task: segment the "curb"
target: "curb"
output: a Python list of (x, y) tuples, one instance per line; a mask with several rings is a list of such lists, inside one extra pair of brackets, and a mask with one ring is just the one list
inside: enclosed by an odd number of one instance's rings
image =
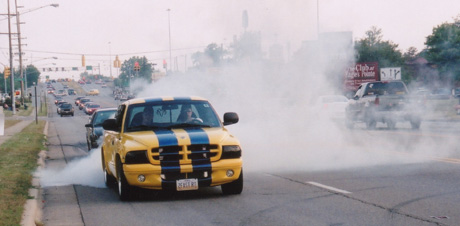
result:
[[(27, 200), (24, 206), (24, 210), (21, 221), (20, 225), (29, 226), (44, 225), (42, 222), (43, 193), (43, 191), (40, 185), (40, 173), (45, 166), (45, 160), (47, 155), (46, 150), (41, 150), (39, 154), (38, 153), (38, 158), (37, 162), (38, 166), (36, 170), (33, 175), (32, 183), (32, 187), (29, 191), (29, 196), (34, 198)], [(48, 122), (47, 120), (44, 129), (44, 134), (47, 138), (48, 134)]]

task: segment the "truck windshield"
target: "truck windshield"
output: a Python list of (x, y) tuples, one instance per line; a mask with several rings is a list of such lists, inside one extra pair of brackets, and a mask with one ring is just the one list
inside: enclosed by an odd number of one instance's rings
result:
[(369, 85), (369, 87), (366, 92), (366, 95), (402, 95), (406, 94), (406, 88), (403, 83), (399, 82), (390, 82), (388, 83), (373, 83)]
[(211, 105), (206, 101), (165, 101), (160, 102), (141, 104), (134, 104), (129, 106), (125, 121), (125, 129), (127, 132), (132, 131), (136, 131), (158, 129), (184, 128), (191, 127), (220, 127), (221, 125), (220, 121)]

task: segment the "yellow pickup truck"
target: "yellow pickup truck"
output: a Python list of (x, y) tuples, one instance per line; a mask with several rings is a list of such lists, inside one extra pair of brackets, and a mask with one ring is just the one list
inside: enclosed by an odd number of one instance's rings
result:
[(202, 187), (221, 186), (223, 194), (241, 194), (243, 187), (242, 152), (238, 139), (229, 133), (225, 126), (237, 123), (239, 119), (237, 114), (233, 112), (224, 113), (222, 122), (209, 102), (201, 97), (160, 97), (156, 98), (142, 98), (132, 99), (119, 105), (115, 118), (103, 121), (104, 137), (101, 149), (102, 159), (102, 167), (107, 186), (117, 184), (120, 200), (130, 200), (135, 194), (136, 188), (179, 191), (196, 190)]

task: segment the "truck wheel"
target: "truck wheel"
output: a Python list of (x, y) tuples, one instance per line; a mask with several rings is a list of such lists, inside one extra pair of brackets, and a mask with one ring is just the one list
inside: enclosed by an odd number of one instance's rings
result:
[(123, 169), (123, 165), (119, 159), (118, 159), (116, 164), (118, 191), (120, 200), (123, 201), (127, 201), (131, 200), (131, 187), (128, 183), (125, 177), (125, 175)]
[(241, 193), (243, 189), (243, 171), (242, 169), (239, 178), (236, 180), (227, 184), (225, 184), (221, 185), (222, 193), (225, 195), (241, 194)]
[(106, 169), (105, 162), (104, 153), (102, 149), (101, 148), (101, 153), (102, 167), (104, 175), (104, 181), (107, 187), (111, 188), (112, 186), (113, 188), (116, 183), (116, 179), (111, 175), (107, 172), (107, 167)]

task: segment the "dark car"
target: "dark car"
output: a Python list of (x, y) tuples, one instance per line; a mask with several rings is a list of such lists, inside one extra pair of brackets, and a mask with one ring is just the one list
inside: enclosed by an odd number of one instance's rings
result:
[(58, 113), (62, 118), (63, 116), (64, 115), (69, 115), (74, 116), (74, 109), (72, 105), (72, 104), (66, 102), (61, 104), (60, 104), (58, 108)]
[(86, 104), (84, 110), (86, 114), (91, 115), (98, 109), (102, 107), (98, 104), (89, 102), (89, 103)]
[(80, 102), (81, 99), (86, 97), (82, 96), (80, 96), (76, 98), (75, 101), (75, 105), (78, 106), (79, 106)]
[(79, 107), (80, 110), (84, 109), (85, 103), (92, 101), (88, 98), (82, 98), (81, 100), (80, 98)]
[(93, 148), (97, 148), (99, 146), (97, 142), (98, 138), (103, 134), (104, 129), (102, 128), (102, 124), (106, 119), (113, 118), (117, 110), (116, 108), (102, 108), (97, 110), (96, 110), (92, 116), (91, 115), (89, 123), (85, 125), (86, 129), (86, 137), (88, 148), (89, 151)]
[(62, 102), (62, 97), (58, 96), (56, 98), (55, 96), (55, 101), (54, 102), (56, 106), (59, 102)]
[(69, 95), (76, 95), (76, 93), (74, 89), (69, 89), (67, 90), (68, 94)]

